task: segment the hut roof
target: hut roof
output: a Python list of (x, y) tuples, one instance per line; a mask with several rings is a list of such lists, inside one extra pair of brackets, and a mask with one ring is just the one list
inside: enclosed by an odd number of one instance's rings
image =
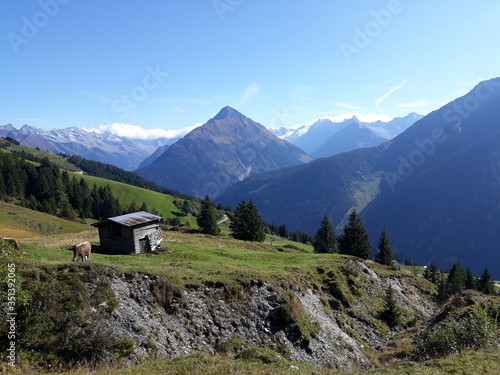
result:
[(103, 223), (110, 221), (129, 227), (132, 227), (150, 222), (158, 221), (162, 219), (162, 217), (143, 211), (139, 211), (141, 212), (137, 212), (119, 216), (109, 218), (101, 221), (97, 223), (93, 224), (93, 226), (98, 226)]

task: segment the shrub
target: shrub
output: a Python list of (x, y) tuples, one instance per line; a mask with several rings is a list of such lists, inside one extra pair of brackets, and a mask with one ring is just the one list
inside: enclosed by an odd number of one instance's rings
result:
[(178, 288), (173, 285), (169, 280), (164, 278), (161, 278), (151, 283), (150, 288), (151, 293), (156, 303), (164, 308), (166, 312), (171, 313), (175, 310), (172, 306), (173, 298), (182, 299), (182, 291)]
[(132, 354), (135, 350), (135, 342), (132, 338), (128, 337), (124, 337), (116, 343), (116, 353), (119, 358), (123, 358), (127, 357)]
[(425, 331), (421, 335), (417, 337), (414, 349), (412, 353), (413, 358), (420, 361), (443, 356), (469, 349), (477, 350), (491, 345), (498, 337), (498, 316), (491, 316), (486, 308), (477, 306), (459, 318), (451, 317), (441, 324)]
[(288, 363), (281, 355), (274, 351), (270, 349), (254, 347), (249, 347), (251, 348), (246, 348), (240, 351), (234, 358), (239, 359), (259, 362), (267, 364), (272, 364), (280, 366)]
[(217, 345), (217, 349), (220, 353), (224, 353), (224, 354), (236, 352), (241, 350), (245, 342), (244, 338), (241, 336), (234, 336), (223, 342)]
[(297, 297), (293, 296), (289, 301), (278, 306), (271, 311), (269, 318), (272, 324), (281, 329), (291, 328), (291, 330), (296, 329), (300, 335), (303, 344), (308, 344), (318, 334), (321, 325), (311, 317), (304, 308), (301, 302)]

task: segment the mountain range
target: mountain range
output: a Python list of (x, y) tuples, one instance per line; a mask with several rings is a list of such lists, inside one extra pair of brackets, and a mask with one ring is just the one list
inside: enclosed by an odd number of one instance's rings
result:
[(398, 117), (388, 122), (378, 121), (369, 123), (361, 121), (355, 116), (340, 122), (336, 122), (329, 119), (320, 119), (309, 125), (275, 128), (270, 130), (281, 138), (295, 144), (315, 158), (326, 157), (353, 150), (360, 148), (377, 146), (395, 137), (411, 126), (423, 116), (413, 112), (404, 117)]
[(18, 130), (10, 124), (0, 126), (0, 137), (10, 137), (29, 147), (36, 148), (56, 154), (61, 153), (71, 155), (75, 154), (85, 158), (114, 165), (126, 170), (133, 170), (138, 168), (141, 162), (152, 154), (160, 147), (174, 143), (180, 136), (171, 138), (163, 137), (151, 139), (135, 139), (106, 132), (89, 131), (75, 127), (56, 129), (49, 131), (25, 125)]
[[(374, 245), (382, 229), (386, 225), (395, 250), (425, 265), (434, 260), (440, 267), (448, 267), (457, 260), (470, 267), (476, 275), (486, 263), (494, 275), (500, 277), (500, 257), (498, 253), (500, 218), (500, 78), (481, 82), (467, 94), (422, 118), (414, 113), (387, 123), (365, 123), (354, 118), (338, 123), (323, 118), (310, 126), (293, 130), (282, 128), (271, 131), (230, 107), (225, 107), (212, 119), (179, 139), (134, 140), (114, 135), (91, 132), (76, 128), (48, 131), (23, 126), (19, 131), (11, 125), (0, 126), (0, 136), (14, 138), (29, 146), (51, 151), (78, 155), (131, 169), (140, 168), (135, 172), (160, 185), (199, 197), (209, 194), (219, 203), (235, 207), (243, 199), (253, 199), (265, 221), (285, 225), (292, 231), (314, 233), (326, 213), (339, 233), (350, 211), (356, 209), (363, 219)], [(286, 140), (291, 140), (320, 159), (315, 160), (303, 149)], [(361, 148), (372, 142), (378, 146)], [(339, 153), (327, 157), (328, 153)]]
[(232, 186), (218, 200), (224, 204), (235, 205), (241, 199), (253, 199), (265, 220), (288, 225), (289, 229), (313, 233), (319, 225), (323, 215), (327, 214), (338, 231), (342, 227), (350, 210), (354, 208), (360, 212), (374, 244), (382, 229), (386, 225), (395, 249), (425, 265), (434, 260), (442, 267), (449, 267), (454, 261), (460, 261), (478, 274), (486, 264), (495, 276), (500, 278), (500, 256), (498, 250), (500, 239), (500, 97), (500, 77), (479, 84), (467, 94), (424, 117), (395, 138), (377, 147), (361, 149), (314, 161), (308, 164), (271, 172), (247, 179)]
[(248, 177), (269, 171), (309, 162), (313, 159), (298, 147), (284, 140), (278, 138), (262, 125), (257, 123), (230, 107), (224, 107), (216, 116), (203, 125), (193, 130), (184, 137), (169, 147), (147, 166), (136, 171), (139, 175), (160, 185), (202, 198), (207, 194), (216, 197), (231, 185)]

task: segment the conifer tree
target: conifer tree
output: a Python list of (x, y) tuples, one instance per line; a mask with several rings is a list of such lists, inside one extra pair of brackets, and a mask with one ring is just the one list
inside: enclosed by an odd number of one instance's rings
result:
[(450, 294), (455, 294), (465, 289), (465, 273), (460, 263), (461, 262), (455, 262), (452, 266), (447, 279), (447, 289)]
[(440, 274), (439, 270), (435, 262), (433, 262), (425, 269), (424, 273), (424, 277), (436, 285), (438, 285), (440, 278), (439, 276)]
[(134, 213), (138, 211), (139, 210), (137, 204), (138, 203), (134, 200), (133, 200), (128, 208), (128, 212), (130, 213)]
[(146, 202), (143, 201), (143, 202), (140, 208), (139, 207), (139, 211), (143, 211), (148, 212), (149, 210), (147, 205)]
[(493, 282), (491, 280), (491, 274), (488, 269), (489, 268), (485, 268), (478, 281), (478, 290), (485, 294), (493, 294), (494, 290)]
[(284, 238), (288, 238), (289, 236), (289, 232), (286, 226), (287, 225), (280, 225), (278, 228), (278, 232), (279, 236), (283, 237)]
[(386, 290), (384, 298), (384, 304), (385, 304), (384, 308), (380, 314), (380, 318), (385, 321), (390, 328), (394, 329), (401, 325), (401, 311), (397, 303), (395, 298), (393, 289), (390, 284)]
[(338, 239), (340, 253), (350, 255), (356, 256), (360, 258), (367, 259), (369, 254), (370, 246), (368, 235), (363, 225), (361, 220), (358, 216), (356, 210), (353, 210), (350, 215), (348, 223), (344, 228), (344, 233)]
[(333, 230), (333, 228), (327, 216), (324, 215), (319, 228), (316, 233), (314, 245), (314, 253), (338, 253), (337, 239)]
[(378, 252), (375, 258), (376, 262), (388, 266), (393, 266), (393, 251), (390, 245), (389, 239), (387, 233), (386, 227), (384, 227), (379, 240), (378, 245)]
[(216, 214), (214, 205), (209, 195), (206, 195), (201, 204), (201, 208), (200, 213), (197, 218), (197, 223), (202, 233), (212, 235), (220, 235), (220, 229), (217, 224)]
[(468, 289), (475, 289), (477, 288), (477, 284), (476, 280), (473, 275), (471, 269), (468, 267), (466, 271), (465, 282), (465, 288)]
[(441, 273), (439, 276), (439, 279), (437, 284), (438, 288), (438, 298), (441, 300), (447, 299), (448, 293), (447, 279), (445, 275)]
[(248, 203), (244, 200), (242, 200), (234, 212), (234, 217), (230, 225), (230, 229), (232, 230), (234, 238), (242, 240), (262, 242), (265, 238), (265, 225), (252, 199)]

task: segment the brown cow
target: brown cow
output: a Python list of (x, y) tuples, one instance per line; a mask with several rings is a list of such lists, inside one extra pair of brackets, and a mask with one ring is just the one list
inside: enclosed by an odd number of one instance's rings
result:
[(75, 246), (74, 255), (73, 259), (71, 260), (74, 262), (78, 261), (80, 257), (81, 258), (83, 262), (84, 261), (90, 260), (91, 248), (91, 244), (87, 241), (84, 242), (79, 244)]

